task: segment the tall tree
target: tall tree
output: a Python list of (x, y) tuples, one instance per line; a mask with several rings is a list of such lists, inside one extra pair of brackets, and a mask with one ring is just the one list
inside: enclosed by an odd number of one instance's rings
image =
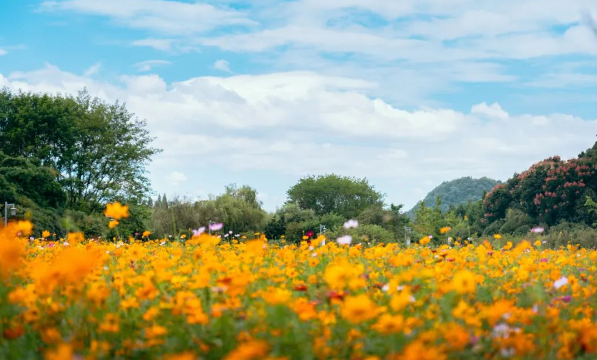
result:
[(287, 191), (289, 203), (296, 203), (301, 209), (311, 209), (319, 216), (330, 213), (334, 213), (347, 218), (355, 218), (366, 209), (370, 207), (383, 207), (383, 195), (375, 190), (373, 186), (369, 184), (367, 180), (349, 177), (344, 177), (333, 174), (321, 176), (310, 176), (302, 179)]
[(4, 88), (0, 93), (0, 150), (8, 155), (39, 159), (42, 165), (56, 169), (59, 181), (67, 195), (67, 206), (72, 209), (88, 211), (98, 211), (106, 201), (116, 198), (131, 198), (140, 202), (149, 188), (149, 183), (145, 173), (145, 167), (151, 158), (158, 150), (151, 146), (152, 139), (145, 128), (146, 122), (138, 119), (121, 103), (109, 104), (97, 98), (93, 98), (84, 90), (77, 97), (59, 95), (53, 96), (28, 93), (13, 93)]

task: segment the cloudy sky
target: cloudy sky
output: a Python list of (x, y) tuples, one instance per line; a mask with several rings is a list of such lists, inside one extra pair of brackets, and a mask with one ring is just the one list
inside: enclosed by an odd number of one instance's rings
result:
[(156, 146), (165, 150), (150, 165), (150, 177), (156, 192), (201, 197), (222, 192), (227, 183), (247, 184), (256, 187), (267, 210), (273, 210), (284, 202), (286, 189), (305, 175), (331, 173), (368, 178), (392, 202), (412, 206), (440, 182), (464, 176), (486, 176), (503, 180), (548, 156), (572, 157), (595, 143), (597, 131), (597, 30), (591, 26), (590, 17), (597, 18), (597, 0), (302, 0), (286, 1), (264, 0), (179, 1), (169, 0), (1, 0), (0, 5), (0, 86), (38, 92), (75, 93), (85, 87), (93, 94), (109, 101), (124, 100), (131, 111), (147, 120)]

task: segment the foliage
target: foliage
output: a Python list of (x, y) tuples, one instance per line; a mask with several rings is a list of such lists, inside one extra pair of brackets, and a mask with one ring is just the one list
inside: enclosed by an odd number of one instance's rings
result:
[(315, 215), (320, 216), (325, 214), (334, 213), (348, 219), (355, 218), (366, 209), (370, 207), (381, 207), (382, 203), (383, 195), (375, 190), (366, 179), (360, 179), (348, 177), (342, 177), (334, 174), (321, 176), (311, 176), (302, 179), (288, 190), (288, 202), (297, 204), (302, 209), (310, 209), (314, 211)]
[(17, 218), (28, 218), (36, 223), (35, 234), (40, 235), (43, 230), (61, 233), (63, 229), (60, 225), (60, 217), (62, 216), (66, 198), (65, 194), (57, 180), (56, 172), (49, 168), (42, 166), (33, 159), (8, 156), (0, 152), (0, 195), (2, 218), (4, 214), (4, 202), (17, 203)]
[(347, 230), (336, 228), (335, 231), (330, 232), (329, 236), (333, 239), (347, 234), (351, 236), (353, 240), (353, 243), (370, 242), (383, 243), (394, 242), (395, 235), (381, 226), (372, 224), (364, 224), (352, 229)]
[(108, 201), (118, 196), (142, 200), (148, 190), (148, 181), (145, 175), (145, 167), (151, 156), (158, 151), (151, 146), (152, 139), (145, 128), (146, 122), (136, 119), (133, 114), (127, 111), (125, 105), (120, 103), (108, 104), (97, 98), (92, 98), (85, 90), (75, 97), (57, 95), (53, 96), (28, 93), (11, 93), (8, 89), (0, 90), (0, 151), (11, 156), (33, 157), (39, 159), (43, 165), (55, 169), (58, 174), (58, 179), (67, 195), (68, 208), (90, 211), (99, 209)]
[(592, 196), (597, 190), (597, 159), (591, 156), (593, 149), (590, 149), (580, 157), (565, 161), (556, 156), (547, 159), (533, 165), (526, 171), (513, 177), (504, 184), (498, 185), (487, 194), (483, 201), (484, 221), (489, 224), (497, 220), (505, 218), (507, 209), (517, 209), (527, 214), (535, 224), (542, 223), (551, 226), (563, 221), (581, 222), (590, 224), (590, 215), (584, 205), (586, 201), (586, 196)]
[[(587, 196), (586, 199), (585, 205), (588, 209), (586, 210), (594, 217), (592, 218), (597, 219), (597, 206), (597, 202), (593, 201), (591, 197)], [(594, 227), (597, 227), (597, 220), (596, 221), (592, 223), (593, 228)]]
[[(72, 211), (71, 215), (77, 212), (85, 212), (85, 216), (71, 216), (71, 222), (85, 219), (89, 214), (100, 211), (106, 202), (119, 198), (131, 203), (140, 203), (146, 200), (149, 189), (149, 182), (145, 175), (145, 166), (157, 150), (151, 147), (152, 139), (145, 127), (145, 121), (139, 120), (120, 103), (109, 104), (97, 98), (93, 98), (84, 90), (77, 97), (28, 93), (15, 93), (3, 88), (0, 92), (0, 151), (5, 154), (1, 172), (6, 180), (0, 180), (0, 192), (10, 198), (11, 190), (6, 188), (7, 177), (18, 177), (16, 193), (24, 196), (46, 212), (51, 208), (55, 209), (57, 215), (62, 215), (63, 208)], [(63, 226), (58, 222), (44, 226), (57, 229)], [(68, 225), (76, 228), (88, 228), (86, 223)], [(98, 229), (91, 232), (105, 233), (108, 228)], [(143, 218), (128, 220), (143, 223)], [(17, 200), (22, 208), (22, 201)]]
[[(444, 182), (428, 193), (422, 201), (427, 204), (433, 203), (438, 196), (442, 199), (440, 210), (444, 212), (449, 210), (451, 206), (456, 206), (470, 202), (479, 200), (483, 197), (484, 193), (492, 189), (496, 185), (500, 182), (486, 177), (476, 179), (470, 177), (464, 177)], [(407, 212), (412, 218), (416, 210), (422, 202), (420, 202)]]
[(225, 225), (226, 231), (231, 231), (235, 233), (260, 231), (265, 227), (266, 213), (262, 208), (262, 203), (258, 200), (256, 190), (248, 186), (236, 187), (236, 185), (230, 185), (226, 187), (225, 193), (205, 200), (193, 201), (189, 199), (178, 198), (168, 202), (166, 195), (157, 199), (153, 205), (151, 219), (148, 226), (156, 236), (178, 235), (183, 233), (190, 236), (190, 230), (205, 226), (210, 222), (221, 222)]

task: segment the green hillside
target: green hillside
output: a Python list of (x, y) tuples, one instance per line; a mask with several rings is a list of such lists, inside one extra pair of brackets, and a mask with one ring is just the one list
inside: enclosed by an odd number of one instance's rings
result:
[[(438, 195), (440, 196), (442, 202), (440, 207), (442, 211), (447, 211), (451, 205), (458, 206), (456, 205), (467, 203), (469, 200), (474, 201), (481, 199), (484, 191), (489, 192), (493, 187), (502, 182), (485, 177), (474, 179), (471, 177), (464, 177), (444, 182), (429, 192), (423, 200), (427, 206), (434, 206)], [(413, 216), (420, 203), (420, 202), (407, 212), (408, 215)]]

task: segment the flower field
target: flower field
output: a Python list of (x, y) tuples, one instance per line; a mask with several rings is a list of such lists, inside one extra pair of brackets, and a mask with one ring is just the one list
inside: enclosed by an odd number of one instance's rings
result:
[(203, 233), (184, 242), (160, 240), (154, 241), (96, 242), (72, 233), (66, 240), (54, 241), (26, 238), (32, 224), (19, 221), (0, 231), (0, 359), (221, 359), (393, 359), (397, 360), (490, 359), (597, 359), (596, 268), (597, 252), (573, 247), (556, 250), (541, 249), (541, 242), (494, 248), (490, 242), (431, 248), (417, 244), (407, 248), (394, 244), (362, 244), (340, 245), (322, 237), (296, 245), (269, 242), (264, 238), (226, 241)]

